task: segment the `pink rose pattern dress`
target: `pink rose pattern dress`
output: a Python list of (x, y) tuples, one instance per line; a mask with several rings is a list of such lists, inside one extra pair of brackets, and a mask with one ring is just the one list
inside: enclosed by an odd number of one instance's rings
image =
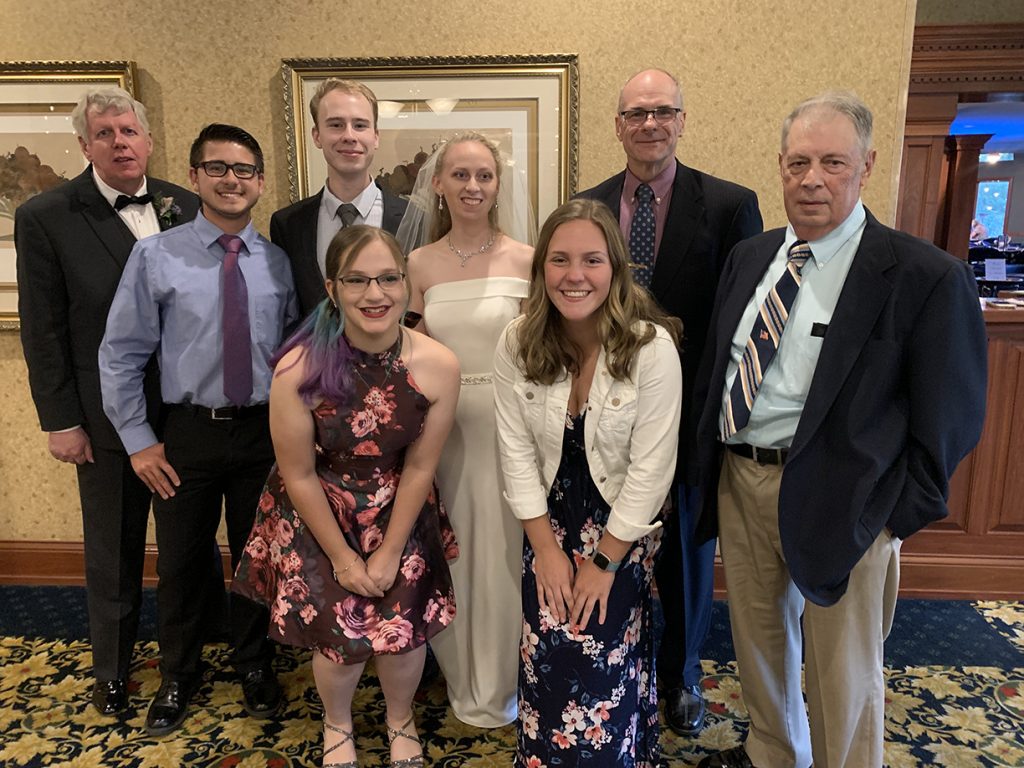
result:
[[(360, 663), (375, 655), (405, 653), (423, 644), (450, 624), (455, 614), (454, 593), (447, 561), (457, 556), (456, 538), (435, 490), (429, 494), (405, 546), (395, 582), (382, 598), (370, 598), (348, 592), (333, 580), (331, 562), (295, 510), (276, 465), (271, 470), (245, 551), (236, 571), (232, 590), (270, 607), (269, 636), (280, 643), (317, 649), (338, 664)], [(367, 354), (354, 350), (355, 382), (351, 408), (324, 402), (313, 411), (316, 434), (316, 470), (330, 506), (349, 546), (365, 560), (381, 545), (389, 521), (407, 447), (419, 437), (429, 404), (396, 354), (398, 345), (384, 354)]]

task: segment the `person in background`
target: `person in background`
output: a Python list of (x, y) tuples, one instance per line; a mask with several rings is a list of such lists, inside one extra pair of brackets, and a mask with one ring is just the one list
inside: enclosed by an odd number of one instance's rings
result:
[[(33, 400), (53, 458), (76, 466), (82, 514), (88, 614), (94, 677), (92, 704), (101, 715), (117, 715), (128, 709), (128, 677), (140, 615), (145, 548), (151, 493), (135, 475), (122, 444), (103, 411), (97, 357), (107, 315), (124, 266), (136, 241), (194, 219), (199, 205), (198, 197), (181, 187), (146, 175), (153, 144), (145, 107), (120, 87), (87, 90), (75, 107), (70, 119), (89, 167), (72, 180), (25, 202), (15, 211), (15, 239), (21, 337)], [(155, 420), (160, 404), (155, 363), (144, 368), (145, 406)]]
[(258, 514), (232, 588), (270, 607), (270, 635), (278, 642), (313, 649), (312, 669), (324, 710), (324, 767), (354, 768), (356, 759), (351, 702), (366, 662), (372, 658), (384, 694), (393, 768), (423, 766), (423, 756), (411, 706), (423, 668), (427, 641), (450, 625), (455, 614), (455, 596), (446, 559), (457, 554), (454, 536), (433, 487), (439, 453), (453, 421), (459, 389), (459, 369), (454, 355), (439, 343), (400, 324), (410, 297), (403, 256), (393, 237), (377, 228), (357, 225), (339, 231), (327, 251), (326, 298), (278, 353), (271, 394), (271, 429), (277, 461), (260, 501)]
[[(145, 240), (133, 249), (110, 309), (98, 357), (104, 409), (128, 453), (135, 472), (154, 494), (159, 581), (157, 591), (162, 683), (148, 711), (145, 730), (155, 736), (175, 731), (186, 717), (190, 700), (200, 682), (202, 613), (207, 584), (201, 577), (200, 558), (214, 542), (223, 506), (233, 567), (237, 564), (253, 521), (261, 489), (273, 460), (267, 405), (271, 375), (269, 358), (298, 318), (294, 288), (285, 253), (256, 233), (250, 214), (264, 190), (264, 154), (255, 138), (239, 127), (215, 123), (203, 128), (191, 146), (189, 176), (202, 202), (202, 212), (188, 225)], [(270, 718), (283, 698), (271, 665), (273, 648), (266, 638), (267, 609), (235, 594), (229, 600), (233, 665), (240, 675), (246, 711), (255, 718)], [(144, 366), (155, 351), (159, 359), (161, 397), (167, 405), (163, 424), (153, 424), (147, 416), (143, 388)]]
[(693, 385), (701, 358), (715, 291), (725, 258), (739, 241), (761, 232), (763, 223), (753, 191), (686, 166), (674, 156), (687, 119), (679, 81), (662, 69), (647, 69), (630, 78), (620, 92), (614, 128), (626, 155), (626, 169), (579, 196), (603, 201), (616, 216), (636, 268), (635, 276), (667, 313), (682, 320), (683, 411), (676, 474), (675, 514), (667, 515), (656, 577), (664, 621), (658, 664), (667, 724), (679, 735), (696, 736), (703, 727), (706, 708), (701, 686), (701, 652), (709, 630), (712, 610), (714, 541), (698, 545), (693, 535), (700, 503), (695, 490), (696, 479), (690, 456), (697, 421), (704, 403), (692, 400)]
[(325, 298), (324, 287), (326, 251), (334, 236), (341, 228), (357, 224), (368, 224), (395, 233), (406, 208), (406, 201), (387, 192), (372, 181), (371, 168), (379, 142), (377, 99), (372, 90), (362, 83), (330, 77), (324, 80), (310, 99), (309, 108), (313, 123), (312, 136), (315, 146), (321, 150), (327, 165), (327, 179), (318, 193), (275, 212), (271, 217), (270, 234), (272, 242), (285, 250), (290, 260), (302, 315), (306, 316)]
[(663, 313), (647, 292), (632, 281), (626, 244), (610, 211), (600, 202), (580, 198), (555, 209), (542, 228), (531, 270), (531, 288), (522, 316), (510, 324), (496, 346), (494, 375), (499, 447), (507, 503), (527, 534), (523, 555), (517, 768), (560, 764), (654, 768), (660, 757), (652, 604), (652, 580), (660, 536), (659, 515), (666, 505), (675, 467), (683, 380), (678, 355), (679, 322)]
[(532, 248), (514, 237), (529, 238), (528, 215), (517, 217), (512, 214), (529, 206), (521, 175), (482, 134), (464, 133), (446, 142), (422, 167), (398, 239), (409, 247), (421, 241), (428, 243), (410, 252), (408, 269), (412, 285), (411, 312), (424, 314), (421, 329), (456, 352), (463, 375), (456, 420), (438, 465), (438, 485), (460, 541), (461, 557), (451, 565), (461, 611), (449, 630), (431, 644), (446, 679), (450, 705), (457, 719), (478, 727), (498, 727), (514, 721), (516, 714), (517, 639), (521, 622), (509, 605), (519, 605), (522, 530), (503, 508), (491, 380), (494, 347), (506, 324), (520, 313), (520, 304), (527, 294)]
[[(923, 241), (881, 225), (859, 200), (874, 165), (871, 111), (849, 92), (828, 92), (799, 103), (783, 122), (779, 166), (788, 225), (743, 242), (734, 249), (723, 272), (695, 398), (706, 403), (698, 429), (698, 456), (704, 503), (698, 529), (703, 536), (718, 534), (725, 568), (732, 633), (750, 726), (745, 744), (703, 759), (701, 768), (838, 768), (881, 768), (883, 760), (885, 690), (882, 647), (892, 622), (898, 590), (900, 541), (945, 515), (949, 476), (980, 437), (986, 398), (986, 335), (971, 267)], [(805, 660), (807, 707), (801, 692), (801, 656)]]

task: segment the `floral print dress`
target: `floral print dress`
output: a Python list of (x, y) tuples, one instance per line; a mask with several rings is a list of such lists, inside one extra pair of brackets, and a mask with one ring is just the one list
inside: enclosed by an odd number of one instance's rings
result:
[[(633, 544), (616, 574), (608, 601), (605, 625), (598, 624), (596, 608), (584, 632), (574, 633), (568, 622), (560, 623), (547, 611), (541, 611), (537, 597), (533, 550), (526, 540), (523, 561), (523, 630), (520, 657), (516, 768), (589, 767), (655, 768), (660, 757), (652, 610), (652, 582), (654, 562), (660, 543), (660, 529)], [(584, 413), (576, 417), (567, 414), (560, 467), (548, 498), (548, 512), (555, 537), (576, 567), (595, 552), (611, 511), (590, 476), (584, 440)]]
[[(362, 663), (373, 655), (405, 653), (419, 646), (450, 624), (455, 614), (455, 601), (447, 560), (458, 555), (454, 534), (435, 490), (430, 493), (408, 539), (394, 584), (382, 598), (370, 598), (348, 592), (333, 580), (331, 562), (295, 510), (276, 465), (272, 469), (260, 501), (256, 519), (231, 589), (270, 608), (269, 636), (284, 644), (316, 649), (340, 664)], [(365, 560), (381, 545), (389, 521), (407, 447), (419, 437), (429, 404), (398, 357), (398, 345), (383, 354), (368, 354), (354, 350), (354, 391), (350, 408), (323, 402), (313, 412), (316, 434), (316, 470), (330, 506), (349, 546)]]

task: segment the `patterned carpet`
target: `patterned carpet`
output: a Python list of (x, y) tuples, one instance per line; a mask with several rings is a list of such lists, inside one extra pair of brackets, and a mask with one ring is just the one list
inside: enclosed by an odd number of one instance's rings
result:
[[(132, 715), (117, 725), (95, 714), (88, 704), (90, 653), (81, 636), (85, 606), (79, 589), (0, 587), (0, 767), (34, 766), (145, 768), (314, 768), (320, 764), (320, 710), (306, 654), (284, 649), (275, 664), (288, 696), (287, 707), (274, 722), (249, 719), (240, 705), (240, 689), (229, 669), (224, 645), (207, 646), (204, 656), (207, 668), (183, 730), (165, 738), (151, 738), (141, 730), (149, 700), (159, 685), (157, 645), (151, 639), (139, 643), (132, 678)], [(984, 603), (902, 601), (887, 651), (888, 698), (886, 763), (895, 768), (932, 765), (966, 768), (977, 766), (1024, 766), (1024, 603)], [(692, 766), (705, 754), (740, 743), (746, 728), (746, 714), (728, 639), (728, 618), (724, 605), (716, 603), (704, 685), (711, 710), (708, 728), (695, 740), (680, 739), (666, 729), (661, 736), (665, 761), (672, 766)], [(430, 766), (510, 766), (514, 749), (514, 726), (488, 731), (462, 725), (448, 712), (443, 684), (439, 681), (421, 694), (416, 711)], [(355, 696), (356, 734), (362, 766), (387, 764), (383, 698), (371, 671)], [(151, 606), (142, 627), (142, 637), (152, 637)]]

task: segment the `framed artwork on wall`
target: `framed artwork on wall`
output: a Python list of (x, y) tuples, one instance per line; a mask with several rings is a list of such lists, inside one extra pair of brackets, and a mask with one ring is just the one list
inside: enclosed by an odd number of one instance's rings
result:
[(518, 169), (523, 169), (532, 212), (539, 222), (576, 191), (578, 172), (579, 76), (576, 54), (345, 59), (286, 59), (282, 65), (291, 200), (296, 201), (317, 192), (326, 180), (327, 168), (321, 151), (312, 143), (309, 101), (319, 85), (329, 77), (356, 80), (368, 86), (378, 98), (380, 143), (370, 172), (380, 185), (397, 195), (408, 195), (421, 165), (440, 144), (462, 131), (473, 130), (493, 140)]
[(84, 91), (92, 87), (108, 85), (121, 87), (135, 95), (135, 72), (133, 63), (126, 61), (18, 61), (0, 63), (0, 329), (18, 328), (17, 301), (16, 259), (13, 234), (15, 209), (29, 198), (78, 175), (87, 165), (71, 124), (71, 112)]

